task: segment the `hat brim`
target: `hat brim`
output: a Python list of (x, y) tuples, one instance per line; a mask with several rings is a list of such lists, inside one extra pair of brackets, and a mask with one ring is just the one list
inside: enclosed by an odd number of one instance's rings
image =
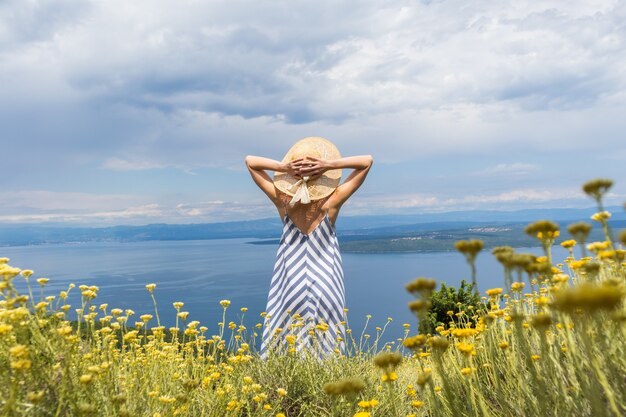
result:
[[(340, 152), (334, 144), (325, 138), (317, 137), (307, 137), (296, 142), (289, 150), (281, 162), (286, 163), (298, 158), (306, 156), (311, 156), (326, 160), (335, 160), (341, 158)], [(313, 180), (307, 182), (307, 186), (311, 200), (317, 200), (328, 196), (336, 189), (340, 182), (342, 174), (342, 169), (327, 170), (319, 177)], [(273, 180), (277, 189), (288, 195), (293, 196), (295, 191), (290, 189), (300, 179), (284, 172), (275, 172)]]

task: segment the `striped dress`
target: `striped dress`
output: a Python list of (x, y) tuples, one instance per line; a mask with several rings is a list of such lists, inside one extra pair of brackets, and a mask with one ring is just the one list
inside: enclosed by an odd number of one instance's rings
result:
[(335, 230), (327, 213), (313, 231), (306, 236), (286, 214), (282, 234), (279, 245), (267, 302), (260, 355), (265, 360), (272, 350), (277, 354), (284, 354), (291, 348), (298, 352), (311, 351), (320, 359), (334, 352), (345, 354), (345, 318), (344, 314), (345, 296), (342, 262)]

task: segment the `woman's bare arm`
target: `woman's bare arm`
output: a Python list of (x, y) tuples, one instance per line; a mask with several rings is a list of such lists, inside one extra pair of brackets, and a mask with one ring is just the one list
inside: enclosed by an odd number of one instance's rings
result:
[(360, 155), (341, 158), (336, 160), (324, 160), (312, 157), (307, 157), (307, 161), (304, 162), (305, 166), (299, 169), (302, 176), (309, 175), (313, 179), (322, 175), (325, 171), (334, 169), (353, 168), (354, 170), (336, 190), (333, 197), (334, 205), (338, 208), (362, 185), (373, 163), (373, 159), (371, 155)]
[(269, 198), (276, 204), (278, 198), (273, 181), (265, 171), (265, 170), (269, 170), (277, 172), (286, 172), (295, 176), (299, 176), (298, 170), (302, 159), (298, 159), (284, 164), (279, 161), (264, 157), (248, 155), (245, 159), (245, 162), (250, 173), (254, 181)]

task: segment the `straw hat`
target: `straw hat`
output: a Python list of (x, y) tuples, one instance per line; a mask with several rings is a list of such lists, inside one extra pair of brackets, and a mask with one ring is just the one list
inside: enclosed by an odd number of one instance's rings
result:
[[(317, 200), (326, 197), (332, 193), (339, 184), (342, 174), (342, 169), (327, 170), (319, 177), (313, 180), (309, 181), (309, 177), (297, 178), (285, 172), (275, 172), (273, 181), (276, 187), (281, 191), (293, 197), (290, 203), (291, 207), (298, 201), (304, 204), (308, 204), (313, 200)], [(326, 139), (319, 137), (307, 137), (296, 142), (289, 150), (281, 162), (286, 163), (299, 158), (310, 156), (327, 160), (333, 160), (341, 158), (339, 151), (333, 143)]]

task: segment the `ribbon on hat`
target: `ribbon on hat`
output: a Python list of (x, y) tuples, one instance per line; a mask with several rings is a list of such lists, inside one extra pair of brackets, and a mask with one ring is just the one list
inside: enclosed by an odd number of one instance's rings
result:
[(288, 188), (291, 192), (294, 187), (298, 187), (293, 196), (289, 204), (292, 208), (298, 200), (303, 204), (307, 204), (311, 202), (307, 184), (308, 179), (309, 181), (310, 176), (304, 176), (304, 177)]

